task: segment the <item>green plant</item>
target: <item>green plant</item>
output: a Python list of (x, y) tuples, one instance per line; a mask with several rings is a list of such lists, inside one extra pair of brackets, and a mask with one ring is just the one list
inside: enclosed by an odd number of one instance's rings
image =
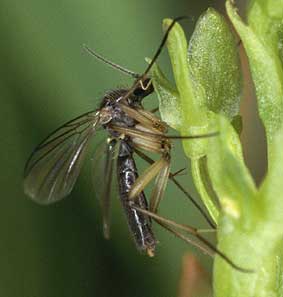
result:
[[(241, 39), (247, 54), (257, 97), (259, 114), (265, 128), (268, 148), (268, 171), (262, 184), (257, 188), (244, 162), (239, 135), (241, 128), (241, 118), (239, 112), (239, 107), (242, 89), (241, 71), (237, 41), (223, 17), (213, 9), (208, 9), (199, 19), (188, 45), (182, 28), (177, 24), (170, 33), (167, 44), (176, 85), (172, 86), (156, 64), (152, 70), (153, 82), (159, 98), (161, 116), (164, 121), (184, 135), (204, 134), (214, 131), (220, 131), (219, 136), (206, 139), (199, 139), (183, 142), (184, 151), (191, 161), (192, 173), (195, 185), (209, 213), (218, 226), (218, 248), (242, 267), (254, 269), (254, 273), (243, 273), (231, 267), (219, 257), (215, 257), (213, 281), (215, 297), (248, 296), (283, 296), (282, 271), (283, 257), (283, 183), (281, 179), (283, 175), (283, 130), (282, 126), (283, 114), (283, 0), (254, 0), (249, 3), (246, 24), (239, 16), (232, 0), (226, 2), (227, 13)], [(165, 30), (172, 20), (167, 19), (162, 23)]]

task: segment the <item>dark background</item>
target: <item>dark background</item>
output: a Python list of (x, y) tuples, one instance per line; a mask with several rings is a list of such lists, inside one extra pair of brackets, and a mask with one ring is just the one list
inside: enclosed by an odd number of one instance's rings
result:
[[(156, 257), (152, 259), (138, 253), (130, 236), (118, 200), (113, 202), (111, 240), (103, 240), (99, 205), (90, 178), (90, 163), (86, 163), (72, 194), (60, 203), (45, 207), (37, 205), (23, 194), (22, 183), (23, 168), (28, 156), (37, 144), (51, 131), (66, 121), (97, 107), (105, 91), (121, 86), (131, 86), (131, 80), (88, 55), (82, 49), (83, 42), (112, 60), (136, 72), (142, 72), (146, 65), (144, 57), (152, 57), (162, 37), (161, 21), (165, 17), (192, 15), (192, 22), (182, 23), (189, 35), (197, 18), (209, 5), (224, 11), (224, 1), (214, 1), (126, 0), (122, 1), (106, 0), (71, 0), (49, 1), (37, 0), (15, 1), (2, 0), (0, 6), (0, 101), (1, 144), (0, 151), (1, 176), (0, 241), (0, 297), (51, 297), (130, 296), (137, 297), (176, 296), (182, 255), (189, 250), (200, 256), (201, 262), (210, 272), (213, 260), (178, 240), (161, 228), (155, 227), (156, 235), (160, 242), (157, 249)], [(193, 207), (173, 185), (169, 184), (160, 212), (177, 221), (201, 227), (207, 227)], [(251, 142), (245, 140), (248, 161), (258, 181), (264, 173), (255, 166), (263, 155), (252, 154), (253, 143), (263, 142), (254, 132), (258, 125), (248, 124), (243, 135), (253, 135)], [(173, 171), (182, 168), (187, 162), (178, 143), (173, 150)], [(242, 108), (247, 119), (253, 119), (252, 103), (249, 96)], [(189, 174), (178, 178), (191, 193), (195, 195)], [(169, 72), (168, 56), (164, 52), (159, 62)], [(148, 99), (147, 106), (157, 106), (157, 101), (154, 95)], [(94, 140), (94, 146), (102, 136), (98, 135)]]

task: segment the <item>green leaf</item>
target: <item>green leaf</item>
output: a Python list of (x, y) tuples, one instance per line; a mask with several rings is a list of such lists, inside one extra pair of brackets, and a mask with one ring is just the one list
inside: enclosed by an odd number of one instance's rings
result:
[[(237, 133), (227, 119), (222, 116), (217, 116), (216, 119), (220, 133), (219, 137), (210, 140), (210, 149), (207, 158), (207, 165), (210, 178), (214, 189), (218, 196), (222, 211), (219, 219), (218, 230), (218, 248), (236, 264), (242, 268), (247, 269), (257, 269), (256, 264), (250, 255), (247, 250), (243, 251), (242, 242), (253, 244), (249, 240), (250, 234), (254, 229), (258, 212), (258, 208), (255, 199), (257, 191), (252, 178), (243, 160), (240, 141)], [(242, 279), (247, 282), (246, 287), (254, 278), (254, 274), (240, 272), (226, 263), (224, 260), (217, 256), (215, 260), (214, 273), (214, 280), (215, 296), (250, 296), (243, 293), (241, 285), (243, 287)], [(238, 277), (239, 283), (233, 280)], [(238, 289), (243, 294), (239, 295)], [(244, 286), (244, 289), (250, 290)], [(238, 285), (238, 288), (233, 287)]]
[(221, 116), (217, 116), (216, 120), (220, 134), (219, 136), (210, 139), (209, 151), (207, 157), (208, 161), (207, 165), (209, 174), (215, 191), (219, 199), (224, 215), (235, 225), (241, 218), (241, 222), (250, 225), (254, 222), (251, 214), (254, 210), (254, 206), (253, 197), (256, 192), (256, 188), (252, 178), (244, 163), (241, 147), (241, 144), (237, 133), (227, 119)]
[[(176, 89), (168, 82), (158, 68), (154, 69), (153, 80), (161, 101), (165, 97), (162, 114), (184, 135), (190, 135), (207, 133), (214, 129), (220, 132), (220, 136), (184, 143), (185, 152), (192, 160), (193, 177), (197, 188), (209, 212), (218, 225), (218, 248), (236, 264), (243, 268), (254, 269), (256, 273), (243, 273), (233, 268), (217, 256), (215, 260), (214, 273), (214, 288), (216, 297), (245, 296), (269, 297), (282, 296), (283, 233), (282, 228), (283, 184), (280, 180), (283, 174), (283, 156), (281, 152), (283, 145), (283, 130), (277, 135), (282, 123), (283, 100), (282, 51), (283, 38), (282, 27), (282, 1), (277, 1), (274, 7), (274, 1), (250, 1), (247, 26), (243, 23), (229, 0), (227, 4), (227, 10), (240, 36), (247, 51), (258, 98), (259, 112), (266, 129), (269, 149), (269, 172), (259, 192), (244, 163), (241, 145), (238, 135), (233, 126), (240, 130), (241, 126), (239, 111), (241, 88), (241, 79), (238, 55), (234, 39), (222, 17), (211, 9), (201, 16), (191, 40), (188, 57), (185, 57), (187, 45), (182, 28), (177, 24), (169, 35), (167, 44), (176, 84)], [(171, 21), (166, 19), (164, 23), (165, 30)], [(220, 204), (221, 212), (219, 215), (217, 200)], [(177, 104), (174, 111), (174, 100)], [(169, 107), (166, 112), (166, 103)]]
[(279, 52), (279, 56), (281, 60), (282, 65), (283, 63), (283, 25), (281, 25), (281, 27), (278, 33), (279, 33), (279, 39), (278, 46)]
[[(176, 85), (177, 92), (171, 90), (171, 95), (177, 99), (178, 112), (172, 113), (176, 120), (172, 121), (172, 116), (168, 118), (169, 112), (161, 112), (167, 117), (162, 119), (169, 122), (174, 128), (178, 128), (182, 135), (197, 135), (209, 133), (213, 128), (210, 120), (209, 111), (219, 112), (223, 113), (231, 119), (238, 114), (239, 108), (241, 89), (241, 74), (238, 54), (234, 37), (230, 31), (228, 26), (222, 16), (212, 9), (208, 9), (200, 18), (195, 31), (190, 42), (189, 53), (187, 42), (183, 30), (177, 22), (169, 34), (167, 44)], [(195, 141), (183, 142), (184, 149), (188, 157), (196, 159), (205, 155), (206, 147), (207, 143), (205, 139)], [(164, 85), (164, 76), (154, 68), (153, 75), (153, 81), (157, 90), (161, 102), (169, 102), (167, 89), (172, 90), (172, 88), (166, 86), (167, 82)], [(163, 23), (164, 31), (171, 24), (172, 20), (166, 18)], [(160, 92), (161, 87), (166, 90), (166, 96), (162, 96)], [(171, 102), (175, 99), (171, 97)], [(163, 87), (157, 86), (161, 84)], [(180, 114), (178, 114), (180, 107)]]
[[(230, 267), (223, 260), (218, 257), (216, 259), (214, 269), (214, 279), (215, 297), (221, 297), (232, 296), (239, 297), (243, 296), (250, 297), (256, 296), (263, 297), (269, 297), (282, 296), (283, 286), (282, 287), (283, 243), (283, 231), (282, 227), (283, 221), (282, 211), (283, 207), (283, 185), (282, 181), (283, 169), (283, 154), (281, 153), (283, 144), (283, 129), (281, 129), (275, 134), (271, 149), (274, 153), (270, 161), (269, 173), (262, 186), (259, 192), (256, 192), (245, 171), (241, 164), (236, 165), (231, 156), (231, 152), (225, 144), (217, 153), (223, 156), (223, 171), (222, 180), (225, 188), (227, 176), (233, 177), (231, 180), (233, 187), (228, 186), (227, 191), (236, 203), (232, 203), (233, 209), (240, 210), (233, 213), (241, 215), (232, 217), (228, 214), (232, 211), (227, 212), (223, 206), (224, 214), (220, 222), (218, 232), (218, 248), (243, 268), (251, 268), (256, 271), (253, 273), (242, 273)], [(213, 170), (217, 170), (217, 163)], [(228, 154), (228, 158), (226, 157), (225, 150)], [(221, 140), (218, 144), (224, 144)], [(242, 171), (238, 169), (242, 167)], [(235, 176), (238, 172), (238, 177)]]
[[(266, 216), (269, 216), (274, 222), (278, 222), (279, 224), (283, 224), (283, 217), (282, 213), (283, 207), (283, 185), (282, 181), (283, 171), (283, 156), (282, 152), (283, 144), (283, 128), (281, 128), (276, 134), (273, 141), (272, 148), (273, 154), (269, 161), (269, 167), (268, 174), (260, 188), (260, 193), (262, 197), (260, 201), (261, 207), (264, 211)], [(282, 235), (282, 227), (277, 230)]]
[(199, 19), (197, 23), (189, 44), (188, 59), (189, 66), (192, 74), (192, 79), (196, 82), (196, 86), (200, 85), (205, 92), (207, 110), (208, 109), (216, 113), (222, 113), (231, 120), (239, 113), (239, 109), (242, 87), (242, 78), (239, 58), (236, 41), (232, 33), (223, 16), (210, 7)]
[[(182, 121), (179, 130), (182, 135), (197, 135), (206, 134), (210, 132), (208, 116), (205, 101), (204, 93), (194, 87), (194, 83), (190, 78), (189, 73), (189, 69), (187, 61), (187, 53), (188, 47), (185, 35), (180, 25), (176, 23), (168, 36), (167, 45), (172, 66), (176, 87), (179, 95), (180, 103), (180, 109), (181, 113), (177, 119)], [(195, 158), (205, 155), (207, 141), (204, 139), (187, 141), (183, 142), (184, 150), (188, 157)], [(163, 29), (167, 30), (172, 21), (171, 19), (165, 19), (163, 22)]]
[(261, 119), (265, 127), (268, 144), (268, 150), (269, 156), (273, 155), (270, 149), (272, 143), (273, 137), (276, 132), (280, 128), (283, 121), (283, 79), (282, 52), (283, 6), (283, 1), (281, 0), (275, 2), (270, 0), (266, 1), (252, 1), (249, 8), (248, 15), (248, 25), (244, 24), (238, 14), (236, 9), (233, 5), (232, 1), (227, 1), (226, 6), (228, 14), (237, 31), (240, 36), (248, 56), (249, 62), (257, 96), (259, 113)]
[[(188, 54), (188, 60), (190, 71), (190, 77), (194, 84), (195, 89), (199, 90), (199, 94), (205, 93), (206, 109), (224, 115), (235, 122), (235, 126), (240, 129), (240, 123), (239, 110), (242, 87), (242, 79), (240, 62), (235, 39), (228, 26), (224, 18), (214, 9), (210, 8), (205, 13), (200, 16), (193, 34), (190, 40)], [(202, 199), (214, 221), (217, 222), (219, 211), (217, 205), (217, 196), (213, 190), (207, 170), (206, 158), (200, 158), (198, 159), (192, 159), (192, 172), (195, 184)], [(211, 113), (209, 118), (211, 120)]]
[(202, 200), (214, 222), (217, 224), (219, 216), (218, 198), (214, 190), (210, 180), (208, 171), (207, 166), (207, 160), (206, 156), (198, 159), (192, 159), (191, 164), (192, 174), (194, 182), (195, 185)]
[[(177, 90), (171, 84), (164, 75), (159, 67), (155, 63), (151, 70), (151, 74), (154, 87), (155, 91), (157, 94), (159, 101), (159, 110), (162, 120), (166, 122), (169, 126), (177, 130), (181, 129), (182, 121), (181, 115), (182, 115), (180, 103), (180, 97)], [(150, 63), (150, 59), (146, 59), (147, 62)]]
[[(179, 130), (182, 135), (203, 135), (211, 132), (217, 131), (213, 124), (214, 118), (212, 111), (224, 114), (231, 120), (235, 120), (236, 127), (240, 127), (239, 109), (241, 89), (241, 75), (239, 59), (235, 39), (223, 17), (212, 9), (208, 9), (200, 18), (191, 39), (189, 51), (184, 33), (180, 25), (176, 23), (168, 37), (167, 45), (173, 70), (176, 85), (176, 89), (171, 85), (157, 66), (153, 66), (152, 73), (153, 83), (159, 98), (161, 118), (172, 127)], [(202, 158), (206, 155), (208, 139), (197, 139), (183, 142), (184, 150), (187, 156), (192, 159), (192, 170), (195, 184), (210, 214), (216, 223), (219, 211), (216, 202), (217, 198), (213, 197), (213, 190), (209, 182), (209, 176), (205, 169), (205, 163)], [(163, 23), (164, 31), (171, 24), (172, 20), (166, 19)]]

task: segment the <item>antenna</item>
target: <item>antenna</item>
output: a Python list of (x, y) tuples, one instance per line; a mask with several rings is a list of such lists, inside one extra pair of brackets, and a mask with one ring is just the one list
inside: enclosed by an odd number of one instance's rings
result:
[(148, 73), (159, 56), (167, 40), (169, 34), (173, 27), (174, 27), (175, 23), (181, 20), (185, 19), (189, 19), (189, 17), (187, 16), (181, 16), (173, 19), (171, 23), (168, 27), (162, 39), (160, 44), (155, 53), (150, 63), (147, 67), (143, 74), (142, 73), (141, 77), (145, 77)]
[(93, 50), (94, 49), (89, 48), (86, 44), (83, 44), (83, 48), (91, 55), (105, 63), (109, 65), (113, 68), (119, 70), (119, 71), (131, 76), (136, 79), (140, 77), (140, 75), (119, 65), (107, 59)]
[(162, 39), (160, 44), (157, 49), (150, 63), (142, 74), (137, 77), (137, 80), (133, 85), (123, 97), (123, 100), (127, 99), (134, 91), (141, 82), (143, 82), (147, 75), (150, 70), (156, 61), (160, 54), (167, 40), (169, 34), (176, 22), (177, 22), (184, 19), (189, 19), (189, 17), (187, 16), (181, 16), (173, 19), (172, 22), (168, 27)]

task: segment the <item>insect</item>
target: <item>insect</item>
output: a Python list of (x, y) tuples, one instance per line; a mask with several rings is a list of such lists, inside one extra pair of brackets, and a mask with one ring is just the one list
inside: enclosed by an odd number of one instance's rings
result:
[[(72, 191), (87, 153), (89, 145), (99, 127), (103, 127), (108, 133), (106, 157), (104, 174), (106, 181), (103, 186), (102, 195), (103, 228), (105, 237), (109, 237), (109, 220), (110, 188), (113, 177), (113, 168), (116, 161), (119, 194), (129, 227), (138, 249), (145, 252), (150, 256), (154, 255), (157, 241), (152, 230), (151, 217), (167, 229), (186, 241), (190, 241), (171, 227), (176, 227), (194, 235), (205, 245), (220, 256), (235, 268), (241, 269), (228, 258), (205, 240), (196, 230), (184, 225), (180, 225), (157, 215), (158, 207), (162, 198), (169, 178), (191, 199), (205, 217), (209, 224), (214, 226), (205, 213), (181, 186), (170, 172), (171, 152), (171, 140), (178, 137), (167, 135), (167, 125), (160, 119), (152, 113), (142, 108), (142, 102), (145, 97), (155, 91), (148, 72), (159, 55), (166, 41), (167, 37), (175, 22), (184, 17), (174, 19), (168, 28), (156, 53), (144, 73), (139, 75), (107, 60), (87, 47), (87, 51), (99, 59), (124, 72), (135, 78), (133, 86), (128, 89), (119, 89), (106, 93), (98, 109), (84, 114), (68, 122), (53, 132), (41, 143), (35, 149), (27, 161), (24, 172), (24, 192), (35, 201), (42, 204), (51, 204), (64, 198)], [(151, 165), (139, 176), (134, 157), (135, 153)], [(155, 185), (148, 205), (143, 189), (155, 178)], [(161, 158), (155, 162), (151, 159), (142, 151), (157, 153)], [(181, 137), (188, 139), (192, 139), (217, 136), (217, 132), (205, 135)]]

